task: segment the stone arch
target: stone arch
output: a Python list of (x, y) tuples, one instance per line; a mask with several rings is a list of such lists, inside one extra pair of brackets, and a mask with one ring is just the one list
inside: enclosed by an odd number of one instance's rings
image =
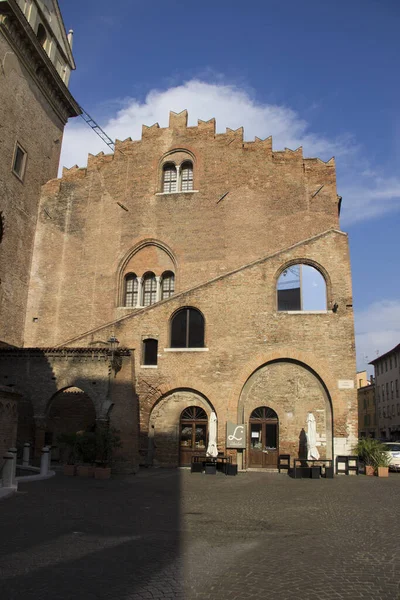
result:
[(181, 415), (184, 409), (193, 406), (198, 406), (206, 412), (208, 420), (214, 408), (208, 399), (202, 394), (196, 390), (184, 388), (169, 391), (157, 400), (153, 406), (149, 418), (148, 457), (150, 463), (158, 466), (169, 467), (177, 467), (179, 464), (179, 427)]
[(56, 444), (58, 434), (64, 434), (75, 433), (78, 431), (94, 431), (97, 416), (95, 405), (92, 399), (83, 389), (73, 386), (69, 386), (59, 390), (52, 396), (47, 405), (46, 416), (46, 423), (45, 444)]
[(163, 174), (164, 166), (169, 163), (175, 166), (180, 167), (185, 162), (191, 162), (193, 167), (194, 189), (196, 189), (197, 174), (196, 163), (197, 161), (195, 153), (191, 150), (187, 148), (173, 148), (162, 155), (158, 162), (157, 175), (156, 190), (163, 191)]
[(146, 272), (150, 271), (154, 272), (156, 276), (161, 277), (164, 272), (172, 272), (177, 280), (177, 261), (175, 255), (167, 245), (156, 239), (146, 239), (133, 246), (125, 255), (120, 262), (118, 269), (117, 292), (117, 297), (116, 301), (118, 306), (124, 306), (124, 300), (125, 278), (129, 273), (133, 273), (138, 277), (142, 277)]
[(246, 381), (239, 396), (238, 407), (238, 422), (247, 423), (252, 411), (259, 406), (268, 406), (278, 414), (280, 433), (279, 453), (289, 453), (293, 457), (297, 458), (301, 452), (305, 437), (307, 412), (313, 412), (317, 422), (317, 437), (321, 457), (332, 458), (333, 448), (333, 418), (332, 401), (326, 385), (316, 372), (307, 365), (299, 361), (281, 358), (263, 364), (253, 371)]

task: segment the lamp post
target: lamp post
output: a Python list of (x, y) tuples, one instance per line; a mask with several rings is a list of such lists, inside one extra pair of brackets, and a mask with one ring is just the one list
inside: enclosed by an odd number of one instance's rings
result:
[(118, 347), (119, 341), (113, 334), (107, 341), (110, 347), (110, 353), (109, 351), (110, 359), (110, 367), (109, 371), (111, 376), (111, 371), (114, 371), (114, 377), (116, 376), (117, 372), (121, 369), (122, 363), (120, 355), (118, 351)]

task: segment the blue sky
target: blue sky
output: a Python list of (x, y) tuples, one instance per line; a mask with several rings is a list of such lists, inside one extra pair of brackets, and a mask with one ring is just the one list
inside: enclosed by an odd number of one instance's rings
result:
[[(365, 368), (366, 362), (400, 342), (400, 278), (399, 274), (400, 198), (400, 93), (399, 67), (400, 47), (400, 2), (396, 0), (339, 0), (333, 2), (286, 0), (219, 0), (152, 2), (116, 0), (112, 3), (101, 0), (59, 0), (66, 27), (74, 29), (74, 55), (78, 68), (71, 78), (70, 89), (78, 101), (105, 129), (112, 138), (139, 138), (141, 123), (167, 125), (169, 110), (189, 109), (189, 124), (216, 116), (218, 130), (244, 126), (246, 140), (273, 135), (273, 149), (303, 145), (305, 156), (336, 157), (339, 194), (343, 196), (342, 229), (349, 233), (353, 276), (353, 291), (356, 322), (358, 369)], [(65, 166), (84, 165), (87, 152), (95, 153), (107, 149), (83, 123), (76, 120), (67, 127), (61, 160)]]

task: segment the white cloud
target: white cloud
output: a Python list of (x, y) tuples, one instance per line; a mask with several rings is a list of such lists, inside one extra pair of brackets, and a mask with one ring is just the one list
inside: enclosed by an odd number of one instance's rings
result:
[[(384, 300), (375, 302), (363, 310), (355, 313), (356, 348), (357, 352), (357, 370), (363, 370), (367, 369), (367, 363), (388, 351), (393, 347), (400, 343), (400, 301), (395, 301)], [(373, 373), (373, 369), (368, 367), (369, 371)]]
[(371, 219), (380, 215), (400, 209), (400, 178), (392, 177), (386, 178), (374, 175), (367, 181), (361, 176), (357, 182), (357, 173), (355, 173), (355, 183), (345, 184), (340, 189), (345, 201), (345, 210), (342, 221), (343, 224), (356, 222), (364, 220)]
[[(226, 127), (233, 129), (243, 126), (245, 130), (245, 140), (252, 140), (256, 136), (262, 138), (272, 135), (275, 149), (303, 147), (305, 156), (317, 156), (327, 161), (330, 157), (346, 154), (354, 150), (354, 145), (350, 136), (344, 136), (332, 139), (310, 132), (308, 123), (289, 107), (257, 103), (246, 91), (232, 85), (214, 84), (192, 80), (182, 85), (170, 88), (164, 91), (151, 91), (142, 103), (134, 99), (126, 99), (121, 109), (105, 123), (99, 123), (111, 139), (140, 138), (142, 124), (151, 125), (157, 122), (163, 127), (168, 127), (169, 110), (177, 112), (187, 108), (189, 115), (189, 125), (197, 125), (197, 119), (207, 120), (215, 116), (218, 132), (224, 132)], [(83, 167), (87, 161), (87, 152), (96, 153), (102, 150), (107, 152), (107, 147), (83, 122), (75, 120), (70, 122), (66, 128), (62, 151), (61, 164), (70, 167), (76, 164)]]
[[(293, 149), (303, 146), (304, 155), (327, 160), (333, 156), (338, 157), (338, 193), (344, 197), (342, 223), (347, 224), (376, 216), (400, 208), (400, 178), (387, 178), (370, 170), (368, 160), (361, 160), (359, 149), (351, 135), (340, 136), (332, 139), (311, 131), (308, 123), (288, 106), (256, 102), (247, 91), (239, 87), (222, 83), (210, 83), (194, 79), (163, 91), (154, 90), (149, 93), (143, 102), (130, 98), (113, 103), (113, 114), (104, 122), (99, 123), (111, 139), (140, 139), (142, 124), (151, 125), (158, 122), (161, 127), (168, 127), (169, 110), (177, 112), (187, 108), (189, 115), (189, 125), (197, 125), (197, 119), (207, 120), (215, 116), (218, 132), (224, 132), (226, 127), (233, 129), (244, 126), (246, 140), (252, 140), (255, 136), (263, 138), (273, 135), (273, 148), (277, 151), (286, 147)], [(81, 120), (75, 119), (68, 124), (65, 131), (60, 166), (86, 165), (88, 153), (111, 152), (95, 133)]]

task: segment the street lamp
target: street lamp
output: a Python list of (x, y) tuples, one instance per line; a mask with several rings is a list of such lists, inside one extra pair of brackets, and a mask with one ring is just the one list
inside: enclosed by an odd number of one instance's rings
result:
[(121, 368), (122, 362), (118, 349), (119, 340), (113, 335), (106, 341), (110, 347), (110, 360), (109, 373), (111, 376), (111, 371), (114, 371), (114, 378), (117, 373)]

